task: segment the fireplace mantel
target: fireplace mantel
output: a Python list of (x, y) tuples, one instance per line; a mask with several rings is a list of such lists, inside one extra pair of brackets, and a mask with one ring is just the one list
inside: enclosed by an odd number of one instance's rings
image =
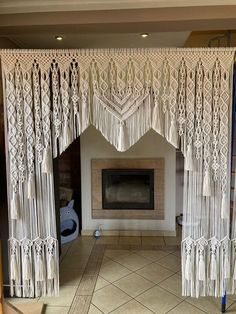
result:
[[(129, 159), (92, 159), (91, 164), (92, 193), (91, 194), (92, 198), (91, 202), (92, 206), (92, 218), (97, 219), (153, 219), (164, 220), (164, 198), (165, 194), (164, 187), (164, 158), (146, 159), (135, 159), (131, 158)], [(102, 169), (111, 169), (116, 169), (154, 169), (154, 210), (137, 209), (139, 210), (131, 209), (111, 209), (102, 209)]]

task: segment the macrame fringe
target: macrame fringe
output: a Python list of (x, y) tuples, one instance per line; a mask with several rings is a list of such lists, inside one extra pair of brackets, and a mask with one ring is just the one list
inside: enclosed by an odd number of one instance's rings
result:
[(54, 256), (50, 255), (49, 255), (48, 259), (47, 270), (47, 278), (50, 280), (54, 279), (56, 275), (56, 269), (55, 260)]
[(14, 238), (10, 238), (8, 244), (9, 242), (9, 256), (10, 262), (9, 264), (10, 268), (9, 272), (10, 282), (10, 295), (13, 296), (21, 297), (22, 296), (21, 277), (21, 270), (20, 251), (20, 246), (19, 241)]
[(40, 238), (36, 238), (34, 242), (33, 248), (33, 252), (35, 269), (35, 295), (36, 297), (41, 296), (46, 296), (47, 294), (47, 285), (46, 270), (45, 249), (45, 245), (44, 241)]
[(147, 97), (141, 102), (139, 107), (138, 107), (129, 114), (124, 115), (123, 120), (121, 119), (119, 115), (110, 108), (100, 99), (96, 96), (94, 96), (93, 101), (93, 108), (92, 116), (96, 117), (93, 121), (93, 125), (97, 128), (110, 143), (115, 146), (117, 150), (122, 152), (126, 150), (131, 146), (135, 144), (151, 127), (151, 110), (150, 97)]
[(184, 275), (186, 280), (191, 280), (192, 276), (192, 268), (191, 257), (188, 253), (187, 256), (185, 266), (185, 271)]
[(234, 260), (233, 267), (233, 279), (236, 280), (236, 260)]
[(59, 293), (59, 273), (58, 275), (59, 269), (59, 259), (58, 261), (59, 256), (58, 251), (58, 241), (54, 238), (49, 236), (46, 240), (46, 251), (47, 271), (47, 294), (50, 295), (58, 295)]
[(52, 173), (53, 171), (52, 156), (52, 152), (50, 147), (49, 146), (45, 148), (44, 151), (42, 165), (42, 172), (45, 173)]
[(204, 174), (203, 183), (203, 196), (209, 197), (210, 195), (211, 197), (211, 182), (210, 171), (208, 170), (206, 170)]
[(75, 127), (74, 135), (74, 139), (75, 139), (80, 136), (81, 132), (82, 134), (81, 125), (81, 119), (79, 113), (79, 111), (74, 117), (74, 129)]
[(193, 171), (194, 169), (193, 154), (192, 149), (192, 145), (190, 144), (187, 146), (187, 150), (185, 160), (185, 170), (189, 171)]
[(23, 280), (31, 280), (32, 278), (32, 262), (30, 260), (29, 256), (24, 256), (23, 260), (23, 264), (22, 273)]
[(15, 220), (19, 219), (20, 206), (19, 195), (18, 193), (14, 193), (13, 191), (13, 197), (11, 201), (11, 219)]
[(227, 257), (226, 255), (223, 266), (224, 273), (224, 277), (225, 279), (229, 279), (231, 274), (230, 269), (230, 263), (229, 258), (227, 253)]
[(178, 148), (178, 137), (176, 125), (175, 121), (171, 121), (170, 131), (169, 136), (169, 140), (170, 144), (171, 144), (176, 148)]
[(45, 279), (45, 267), (44, 263), (43, 258), (40, 254), (38, 257), (37, 255), (35, 266), (35, 279), (37, 282), (40, 281), (44, 281)]
[(12, 256), (11, 254), (10, 261), (10, 279), (13, 280), (18, 280), (20, 276), (19, 273), (18, 265), (16, 256), (14, 253)]
[(81, 117), (80, 124), (80, 131), (82, 134), (89, 125), (90, 123), (90, 117), (89, 100), (87, 99), (85, 100), (83, 100), (81, 106), (81, 114), (80, 119)]
[(185, 296), (189, 295), (190, 291), (192, 290), (192, 286), (194, 282), (195, 276), (195, 272), (194, 274), (195, 268), (195, 242), (192, 238), (188, 237), (182, 241), (181, 246), (182, 267), (182, 295)]
[(224, 219), (228, 219), (229, 217), (229, 204), (227, 196), (225, 192), (223, 192), (222, 200), (221, 205), (221, 218)]
[(159, 105), (160, 104), (156, 103), (155, 104), (152, 115), (152, 129), (156, 131), (156, 132), (162, 136), (164, 136), (163, 125), (163, 120), (161, 118), (160, 110)]
[(210, 279), (213, 280), (217, 280), (218, 275), (217, 264), (216, 258), (214, 254), (212, 254), (210, 264)]
[(207, 257), (206, 252), (208, 248), (208, 242), (203, 236), (196, 241), (196, 281), (192, 289), (188, 295), (190, 295), (194, 297), (205, 296), (207, 295), (207, 284), (209, 276), (207, 271), (209, 264)]
[(35, 182), (33, 177), (31, 175), (28, 180), (28, 186), (27, 184), (28, 189), (27, 187), (28, 195), (27, 194), (28, 198), (29, 199), (35, 199), (36, 195), (35, 186)]
[(121, 120), (119, 130), (118, 145), (117, 150), (121, 152), (123, 152), (127, 150), (128, 146), (128, 136), (126, 127), (124, 122), (122, 121)]
[[(15, 238), (10, 254), (11, 284), (11, 295), (31, 295), (33, 281), (34, 295), (58, 294), (59, 284), (58, 271), (58, 249), (55, 237), (56, 233), (54, 207), (53, 175), (42, 175), (42, 172), (53, 174), (52, 151), (54, 156), (63, 151), (79, 133), (83, 132), (92, 123), (103, 135), (109, 143), (119, 150), (124, 151), (136, 143), (151, 127), (175, 146), (180, 142), (185, 159), (185, 169), (190, 172), (184, 174), (183, 231), (183, 239), (189, 238), (182, 247), (183, 294), (187, 296), (211, 295), (220, 296), (223, 292), (223, 285), (228, 277), (229, 263), (220, 246), (222, 237), (228, 235), (229, 223), (219, 218), (229, 218), (229, 195), (222, 195), (221, 188), (228, 194), (228, 183), (230, 123), (230, 98), (231, 94), (230, 81), (235, 51), (224, 49), (171, 50), (167, 49), (129, 50), (123, 49), (56, 51), (2, 51), (1, 58), (5, 85), (8, 147), (9, 148), (10, 192), (14, 191), (11, 201), (10, 215), (12, 219), (21, 218), (20, 224), (10, 220), (10, 233), (20, 239), (26, 235), (34, 238), (40, 234), (44, 239), (44, 243), (33, 249), (33, 256), (24, 257)], [(202, 248), (199, 244), (199, 237), (206, 237), (207, 244)], [(27, 181), (26, 174), (35, 172), (34, 181)], [(206, 162), (209, 162), (210, 173), (203, 173)], [(206, 197), (212, 194), (212, 198), (202, 198), (202, 192)], [(36, 198), (32, 203), (28, 201), (27, 196), (31, 199)]]
[(63, 150), (65, 150), (72, 142), (72, 133), (69, 126), (66, 125), (64, 128), (63, 135)]
[(167, 141), (170, 142), (170, 137), (169, 139), (170, 133), (170, 115), (168, 110), (166, 110), (164, 114), (164, 135)]
[(205, 281), (206, 277), (205, 264), (204, 257), (201, 253), (199, 261), (198, 278), (201, 281)]

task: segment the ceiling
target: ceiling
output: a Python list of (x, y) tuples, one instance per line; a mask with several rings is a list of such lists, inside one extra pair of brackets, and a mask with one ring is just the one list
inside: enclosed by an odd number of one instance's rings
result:
[[(152, 33), (146, 38), (142, 38), (139, 33), (115, 34), (80, 34), (76, 33), (72, 34), (56, 33), (46, 33), (42, 34), (38, 33), (32, 34), (22, 34), (10, 36), (8, 38), (15, 43), (18, 47), (23, 48), (52, 48), (56, 49), (61, 48), (116, 48), (125, 47), (129, 48), (138, 47), (182, 47), (186, 41), (188, 36), (189, 36), (189, 32), (167, 32), (163, 33)], [(56, 35), (63, 35), (63, 40), (58, 42), (55, 38)]]
[(18, 13), (39, 12), (73, 11), (84, 10), (102, 10), (125, 9), (148, 8), (180, 7), (208, 6), (227, 5), (235, 5), (235, 0), (0, 0), (0, 14)]
[[(20, 48), (73, 48), (136, 47), (183, 47), (191, 31), (203, 30), (236, 29), (236, 0), (0, 0), (0, 36), (8, 38)], [(144, 39), (139, 35), (143, 32), (149, 32), (150, 36)], [(63, 35), (63, 41), (59, 42), (55, 39), (55, 35)]]

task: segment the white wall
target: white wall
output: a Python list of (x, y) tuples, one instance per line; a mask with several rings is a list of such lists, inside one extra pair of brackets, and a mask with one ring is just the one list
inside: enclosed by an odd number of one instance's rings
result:
[[(156, 230), (175, 231), (175, 219), (176, 207), (175, 203), (176, 185), (176, 160), (175, 149), (162, 137), (153, 131), (150, 131), (137, 143), (127, 151), (123, 153), (117, 152), (115, 148), (105, 140), (105, 138), (93, 127), (89, 127), (81, 136), (81, 167), (82, 189), (82, 230), (94, 230), (100, 223), (103, 230)], [(154, 158), (157, 157), (165, 157), (165, 220), (136, 220), (102, 219), (91, 219), (91, 159), (102, 158)]]

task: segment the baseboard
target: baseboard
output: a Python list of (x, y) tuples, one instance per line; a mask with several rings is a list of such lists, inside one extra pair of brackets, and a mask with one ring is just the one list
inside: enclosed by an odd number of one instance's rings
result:
[[(156, 230), (140, 230), (142, 231), (134, 230), (102, 230), (102, 235), (105, 236), (144, 236), (142, 237), (149, 236), (165, 236), (167, 237), (172, 236), (176, 236), (176, 231)], [(94, 232), (94, 230), (84, 229), (81, 230), (81, 235), (84, 236), (92, 236)]]

